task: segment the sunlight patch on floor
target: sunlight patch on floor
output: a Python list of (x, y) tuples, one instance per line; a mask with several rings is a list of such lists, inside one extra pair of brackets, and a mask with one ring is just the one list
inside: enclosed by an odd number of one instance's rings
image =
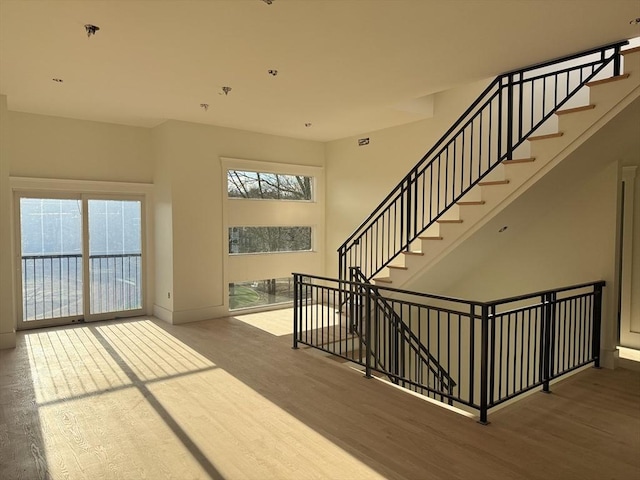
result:
[(100, 392), (129, 385), (131, 382), (112, 357), (106, 353), (95, 337), (85, 328), (74, 328), (43, 331), (25, 334), (25, 339), (35, 394), (35, 401), (39, 404)]
[[(272, 335), (276, 336), (293, 335), (293, 308), (286, 309), (276, 310), (235, 316), (235, 319)], [(334, 308), (319, 304), (311, 304), (303, 310), (302, 324), (303, 328), (317, 328), (321, 325), (312, 326), (309, 322), (305, 323), (305, 310), (307, 318), (322, 318), (324, 327), (339, 325), (341, 322), (341, 316), (335, 312)], [(317, 311), (322, 309), (322, 314)]]
[(286, 308), (288, 309), (275, 310), (249, 314), (239, 315), (234, 318), (244, 323), (259, 329), (272, 335), (277, 336), (291, 335), (293, 332), (293, 308)]
[(140, 321), (94, 325), (25, 334), (36, 398), (34, 409), (40, 420), (45, 452), (39, 452), (43, 469), (52, 478), (216, 478), (220, 479), (351, 478), (383, 479), (380, 474), (224, 370), (150, 321)]

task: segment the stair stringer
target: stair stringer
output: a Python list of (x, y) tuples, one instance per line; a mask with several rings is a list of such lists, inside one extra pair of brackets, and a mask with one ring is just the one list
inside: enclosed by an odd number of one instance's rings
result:
[[(634, 51), (625, 58), (625, 74), (629, 74), (629, 78), (590, 87), (589, 103), (594, 104), (595, 108), (565, 115), (558, 118), (558, 131), (564, 133), (560, 137), (531, 141), (530, 156), (536, 160), (529, 163), (501, 166), (508, 183), (503, 185), (477, 186), (468, 193), (463, 200), (480, 198), (484, 203), (479, 205), (455, 205), (456, 212), (447, 216), (461, 219), (462, 223), (442, 223), (431, 229), (427, 235), (442, 238), (435, 240), (431, 239), (415, 241), (411, 248), (413, 255), (398, 255), (402, 259), (391, 261), (392, 268), (385, 268), (376, 278), (383, 277), (383, 282), (379, 284), (400, 288), (416, 279), (451, 253), (516, 199), (557, 166), (636, 99), (640, 98), (640, 51)], [(498, 179), (500, 174), (492, 176), (492, 180)]]

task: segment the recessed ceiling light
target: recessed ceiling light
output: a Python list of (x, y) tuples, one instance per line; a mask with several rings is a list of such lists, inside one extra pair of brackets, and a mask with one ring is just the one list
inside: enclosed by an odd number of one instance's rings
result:
[(278, 70), (274, 69), (269, 69), (268, 72), (271, 76), (275, 76), (274, 77), (278, 75)]
[(312, 125), (313, 124), (308, 122), (304, 124), (306, 128), (307, 127), (308, 128), (312, 126)]
[(84, 26), (88, 37), (90, 37), (100, 30), (100, 27), (90, 24), (85, 24)]
[(63, 83), (63, 79), (57, 78), (52, 78), (52, 82), (53, 81), (57, 83)]

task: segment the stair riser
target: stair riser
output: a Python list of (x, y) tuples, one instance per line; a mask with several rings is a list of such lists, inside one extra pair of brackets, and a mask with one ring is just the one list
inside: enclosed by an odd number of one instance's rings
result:
[(524, 143), (530, 144), (529, 155), (537, 159), (533, 162), (499, 167), (505, 171), (500, 175), (510, 181), (508, 185), (475, 187), (470, 198), (475, 200), (480, 198), (485, 201), (485, 205), (469, 206), (457, 206), (459, 218), (463, 219), (463, 224), (444, 224), (431, 229), (430, 235), (445, 237), (440, 241), (422, 240), (413, 247), (425, 252), (425, 256), (401, 256), (409, 270), (390, 272), (394, 288), (402, 288), (454, 250), (463, 241), (488, 222), (516, 198), (571, 153), (593, 133), (606, 123), (608, 117), (623, 109), (634, 98), (640, 97), (640, 51), (625, 59), (629, 67), (635, 61), (638, 71), (634, 74), (636, 67), (632, 67), (629, 79), (602, 85), (589, 89), (591, 98), (587, 103), (594, 103), (596, 108), (555, 117), (559, 129), (565, 134), (561, 137)]

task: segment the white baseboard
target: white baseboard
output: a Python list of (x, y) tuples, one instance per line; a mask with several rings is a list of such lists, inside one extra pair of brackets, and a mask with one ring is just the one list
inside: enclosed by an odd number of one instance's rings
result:
[(170, 310), (155, 304), (153, 306), (153, 316), (168, 323), (173, 323), (173, 311)]
[(224, 306), (220, 305), (221, 306), (212, 306), (203, 308), (178, 311), (173, 311), (172, 324), (176, 325), (193, 322), (223, 317), (229, 315)]
[(16, 347), (16, 335), (15, 331), (12, 332), (0, 333), (0, 349), (8, 349)]

